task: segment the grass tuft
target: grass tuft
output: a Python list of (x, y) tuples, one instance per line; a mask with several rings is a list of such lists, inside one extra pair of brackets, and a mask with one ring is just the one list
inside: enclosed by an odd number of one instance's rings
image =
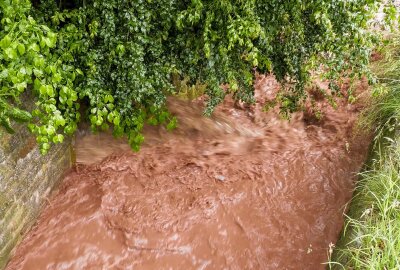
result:
[(357, 195), (353, 200), (350, 212), (346, 219), (346, 228), (338, 248), (333, 257), (335, 259), (328, 263), (331, 269), (400, 269), (400, 140), (398, 139), (389, 147), (384, 151), (380, 151), (378, 157), (375, 161), (370, 170), (361, 173), (361, 179), (358, 185)]

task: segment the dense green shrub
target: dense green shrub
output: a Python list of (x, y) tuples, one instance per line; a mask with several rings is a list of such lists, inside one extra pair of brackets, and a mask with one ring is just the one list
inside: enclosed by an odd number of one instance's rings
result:
[[(60, 56), (53, 52), (57, 42), (57, 35), (44, 24), (39, 24), (30, 14), (31, 3), (27, 0), (17, 1), (0, 1), (0, 14), (1, 18), (0, 39), (1, 52), (0, 57), (0, 122), (9, 132), (13, 132), (10, 119), (27, 122), (33, 120), (32, 115), (40, 120), (34, 121), (29, 125), (32, 132), (36, 134), (43, 153), (50, 149), (50, 144), (64, 141), (63, 133), (72, 134), (76, 128), (76, 123), (79, 119), (79, 113), (75, 110), (79, 108), (77, 101), (77, 94), (74, 90), (74, 67), (63, 62)], [(36, 106), (32, 113), (22, 110), (19, 95), (30, 88), (34, 93), (36, 98)], [(66, 98), (65, 102), (61, 102), (62, 96)]]
[[(235, 98), (248, 102), (253, 102), (253, 84), (255, 71), (274, 73), (279, 81), (284, 82), (286, 86), (281, 105), (284, 112), (294, 111), (305, 97), (304, 88), (310, 77), (310, 72), (323, 66), (327, 77), (333, 81), (340, 76), (350, 76), (368, 74), (368, 61), (374, 38), (368, 30), (370, 21), (381, 2), (373, 0), (308, 0), (229, 0), (77, 0), (73, 1), (51, 0), (34, 1), (33, 9), (27, 0), (0, 0), (2, 23), (0, 32), (2, 55), (0, 59), (3, 71), (1, 75), (0, 116), (2, 125), (11, 130), (10, 122), (12, 118), (30, 121), (30, 128), (37, 135), (42, 151), (46, 152), (51, 141), (55, 143), (62, 141), (63, 135), (74, 131), (80, 118), (78, 110), (81, 103), (84, 116), (89, 119), (93, 129), (113, 127), (115, 135), (127, 134), (131, 147), (137, 150), (144, 137), (140, 134), (144, 124), (166, 124), (168, 128), (173, 128), (176, 121), (168, 112), (165, 106), (166, 96), (176, 91), (171, 76), (190, 78), (190, 83), (200, 82), (207, 85), (206, 93), (209, 98), (206, 113), (211, 113), (214, 107), (221, 102), (227, 93), (232, 93)], [(20, 109), (17, 97), (31, 85), (37, 99), (37, 107), (32, 113), (33, 117)], [(230, 84), (226, 92), (220, 88), (220, 84)]]

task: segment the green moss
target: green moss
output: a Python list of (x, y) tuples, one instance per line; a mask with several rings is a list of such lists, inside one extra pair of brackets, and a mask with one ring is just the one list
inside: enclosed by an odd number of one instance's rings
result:
[(2, 232), (1, 236), (2, 240), (0, 246), (0, 269), (5, 266), (9, 258), (11, 251), (20, 240), (22, 236), (22, 232), (25, 224), (29, 222), (27, 215), (29, 211), (22, 203), (14, 204), (13, 206), (2, 220), (2, 222), (0, 225), (0, 229)]

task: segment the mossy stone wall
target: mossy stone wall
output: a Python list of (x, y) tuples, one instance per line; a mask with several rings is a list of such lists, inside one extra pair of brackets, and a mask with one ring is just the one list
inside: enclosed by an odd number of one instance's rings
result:
[(14, 125), (17, 134), (12, 135), (2, 132), (0, 135), (0, 269), (4, 268), (10, 257), (13, 249), (19, 242), (24, 234), (34, 223), (39, 214), (41, 208), (52, 190), (58, 185), (66, 171), (70, 169), (72, 165), (73, 150), (71, 140), (68, 140), (64, 143), (52, 147), (48, 154), (44, 156), (40, 154), (34, 137), (30, 134), (25, 125)]

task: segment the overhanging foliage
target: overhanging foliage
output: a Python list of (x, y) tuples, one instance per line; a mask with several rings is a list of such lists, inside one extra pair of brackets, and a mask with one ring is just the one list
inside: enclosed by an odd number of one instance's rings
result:
[[(282, 100), (282, 110), (288, 112), (296, 110), (300, 101), (305, 97), (304, 88), (310, 77), (310, 72), (323, 65), (328, 79), (336, 80), (339, 76), (368, 75), (368, 63), (371, 50), (375, 40), (373, 35), (368, 31), (370, 22), (382, 2), (373, 0), (218, 0), (79, 0), (71, 1), (53, 0), (33, 1), (33, 6), (29, 0), (0, 0), (1, 12), (0, 53), (0, 120), (3, 127), (12, 132), (11, 119), (29, 121), (29, 127), (36, 135), (43, 154), (49, 149), (51, 143), (62, 142), (64, 134), (73, 134), (81, 118), (80, 111), (90, 120), (93, 129), (113, 127), (115, 135), (126, 134), (133, 149), (137, 149), (144, 138), (141, 133), (144, 124), (165, 124), (172, 129), (177, 121), (168, 112), (165, 106), (166, 96), (173, 93), (172, 75), (184, 76), (207, 85), (206, 93), (209, 98), (206, 113), (210, 113), (228, 92), (244, 102), (253, 102), (253, 83), (256, 70), (262, 73), (271, 72), (282, 82), (286, 82), (287, 88)], [(18, 97), (27, 89), (32, 90), (37, 98), (35, 109), (29, 113), (21, 109)], [(220, 84), (229, 84), (229, 90), (225, 91), (220, 88)]]

